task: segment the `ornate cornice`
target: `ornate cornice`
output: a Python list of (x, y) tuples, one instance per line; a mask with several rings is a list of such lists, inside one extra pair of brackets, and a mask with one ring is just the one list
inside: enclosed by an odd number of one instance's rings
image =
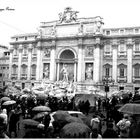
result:
[(28, 51), (31, 51), (33, 49), (33, 45), (31, 44), (29, 44)]
[(126, 43), (127, 48), (132, 48), (134, 43), (132, 39), (128, 39)]

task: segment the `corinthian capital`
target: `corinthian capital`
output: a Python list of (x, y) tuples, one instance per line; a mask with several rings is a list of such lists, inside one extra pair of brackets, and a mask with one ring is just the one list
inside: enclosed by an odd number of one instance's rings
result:
[(29, 44), (28, 49), (28, 51), (31, 51), (33, 48), (32, 44)]
[(10, 53), (11, 53), (15, 50), (14, 49), (12, 46), (10, 49)]
[(133, 40), (131, 38), (129, 39), (128, 39), (126, 44), (127, 46), (127, 48), (132, 48), (134, 43), (133, 44)]

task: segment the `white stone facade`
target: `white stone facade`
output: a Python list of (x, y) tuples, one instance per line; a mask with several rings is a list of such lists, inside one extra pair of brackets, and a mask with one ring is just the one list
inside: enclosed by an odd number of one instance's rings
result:
[[(46, 22), (41, 23), (38, 33), (12, 36), (11, 47), (10, 62), (9, 66), (10, 68), (9, 81), (17, 83), (24, 87), (30, 84), (36, 84), (40, 83), (44, 77), (45, 73), (45, 69), (46, 65), (49, 69), (47, 75), (47, 79), (51, 82), (62, 80), (62, 75), (61, 70), (64, 64), (67, 64), (69, 76), (69, 80), (74, 82), (94, 85), (98, 85), (101, 89), (103, 87), (102, 80), (105, 77), (110, 77), (115, 80), (114, 86), (111, 86), (111, 90), (118, 89), (134, 90), (140, 87), (140, 33), (140, 27), (130, 28), (104, 29), (102, 28), (103, 23), (101, 17), (87, 18), (75, 18), (71, 19), (62, 17), (60, 21)], [(87, 70), (90, 65), (92, 67), (87, 71)]]

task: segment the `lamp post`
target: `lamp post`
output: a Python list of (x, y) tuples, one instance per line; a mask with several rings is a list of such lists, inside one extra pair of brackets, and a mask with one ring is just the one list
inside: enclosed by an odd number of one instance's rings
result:
[(107, 94), (109, 91), (110, 84), (111, 85), (113, 85), (115, 81), (111, 78), (113, 77), (105, 76), (102, 81), (103, 81), (103, 84), (105, 88), (106, 96), (106, 100), (107, 98)]
[[(109, 91), (109, 87), (114, 84), (115, 81), (111, 78), (113, 77), (105, 76), (102, 81), (103, 83), (104, 88), (105, 86), (106, 98), (106, 104), (107, 102), (107, 94)], [(108, 104), (106, 107), (106, 117), (108, 121), (108, 114), (109, 116), (108, 111), (108, 107), (107, 109)]]

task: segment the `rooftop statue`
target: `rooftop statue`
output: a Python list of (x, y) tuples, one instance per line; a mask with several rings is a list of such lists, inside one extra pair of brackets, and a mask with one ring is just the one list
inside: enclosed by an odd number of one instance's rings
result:
[(69, 23), (75, 21), (76, 23), (77, 17), (77, 13), (80, 13), (77, 11), (72, 11), (72, 8), (71, 7), (67, 7), (67, 9), (66, 7), (63, 13), (61, 13), (63, 12), (59, 13), (59, 19), (60, 23), (64, 23), (62, 22), (66, 23)]

